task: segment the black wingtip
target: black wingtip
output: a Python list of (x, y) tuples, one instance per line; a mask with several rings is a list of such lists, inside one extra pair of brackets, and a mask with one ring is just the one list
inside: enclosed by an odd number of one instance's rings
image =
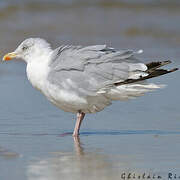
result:
[(169, 72), (173, 72), (179, 70), (179, 68), (176, 68), (169, 70)]
[(165, 60), (167, 61), (154, 61), (150, 63), (146, 64), (147, 68), (148, 68), (147, 71), (148, 73), (152, 72), (157, 69), (161, 67), (169, 64), (172, 63), (170, 60)]
[(170, 60), (166, 60), (168, 61), (162, 61), (161, 63), (162, 65), (166, 65), (172, 63), (172, 61)]
[(141, 77), (138, 79), (126, 79), (125, 81), (121, 82), (114, 83), (115, 86), (123, 85), (126, 84), (135, 83), (137, 82), (146, 80), (152, 78), (167, 74), (173, 72), (177, 71), (178, 69), (179, 71), (179, 68), (175, 68), (170, 70), (162, 69), (155, 69), (154, 71), (150, 72), (148, 76), (142, 77)]

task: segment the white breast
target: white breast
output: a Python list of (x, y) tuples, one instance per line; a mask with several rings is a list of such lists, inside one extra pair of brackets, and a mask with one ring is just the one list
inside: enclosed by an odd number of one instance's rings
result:
[(33, 86), (34, 87), (44, 93), (45, 88), (45, 84), (46, 80), (49, 70), (48, 64), (44, 62), (42, 63), (41, 61), (37, 62), (39, 61), (34, 61), (29, 63), (28, 62), (26, 70), (28, 79), (31, 83)]

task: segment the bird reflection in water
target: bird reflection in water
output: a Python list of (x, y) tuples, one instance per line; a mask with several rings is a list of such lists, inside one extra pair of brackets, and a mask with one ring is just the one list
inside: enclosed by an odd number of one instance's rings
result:
[(112, 180), (120, 179), (120, 176), (122, 172), (120, 167), (127, 167), (127, 163), (123, 164), (119, 162), (115, 161), (112, 160), (110, 155), (106, 155), (100, 152), (96, 151), (86, 152), (88, 151), (81, 146), (83, 146), (78, 137), (74, 137), (74, 146), (75, 152), (57, 152), (53, 153), (53, 157), (52, 157), (34, 162), (34, 161), (29, 165), (27, 170), (28, 180), (57, 180), (61, 179), (68, 180), (85, 180), (83, 179), (90, 180), (90, 179), (97, 180), (105, 180), (114, 179)]

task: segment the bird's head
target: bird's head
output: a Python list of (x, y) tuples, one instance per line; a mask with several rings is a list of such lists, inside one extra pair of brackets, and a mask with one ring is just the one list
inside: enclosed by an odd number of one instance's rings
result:
[(11, 60), (15, 58), (19, 58), (27, 62), (32, 61), (34, 59), (38, 59), (36, 58), (45, 55), (51, 51), (51, 48), (49, 43), (43, 39), (37, 38), (30, 38), (25, 40), (17, 47), (17, 49), (15, 51), (7, 54), (3, 57), (3, 61), (6, 61)]

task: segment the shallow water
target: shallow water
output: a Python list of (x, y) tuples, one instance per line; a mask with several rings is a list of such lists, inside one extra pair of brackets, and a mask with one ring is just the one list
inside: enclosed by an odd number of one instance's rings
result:
[[(62, 179), (67, 180), (100, 179), (121, 179), (121, 176), (134, 173), (136, 179), (144, 174), (148, 176), (160, 176), (164, 179), (168, 179), (168, 173), (180, 175), (180, 156), (179, 149), (180, 127), (179, 94), (180, 88), (179, 79), (180, 71), (157, 78), (150, 81), (162, 84), (167, 84), (166, 88), (147, 94), (143, 97), (126, 102), (114, 102), (112, 106), (97, 114), (87, 115), (82, 125), (80, 139), (73, 139), (71, 135), (75, 121), (75, 115), (64, 112), (51, 105), (41, 94), (32, 88), (25, 75), (25, 64), (19, 60), (0, 64), (0, 172), (0, 180), (56, 180)], [(153, 0), (146, 2), (141, 0), (131, 1), (82, 1), (76, 0), (66, 1), (48, 0), (44, 1), (16, 0), (0, 1), (0, 56), (7, 52), (11, 51), (24, 39), (31, 36), (36, 37), (42, 37), (49, 40), (54, 47), (63, 44), (80, 44), (84, 45), (105, 44), (121, 49), (143, 49), (144, 53), (138, 56), (145, 61), (171, 59), (174, 63), (167, 68), (180, 66), (180, 46), (180, 6), (179, 1), (157, 1)]]

